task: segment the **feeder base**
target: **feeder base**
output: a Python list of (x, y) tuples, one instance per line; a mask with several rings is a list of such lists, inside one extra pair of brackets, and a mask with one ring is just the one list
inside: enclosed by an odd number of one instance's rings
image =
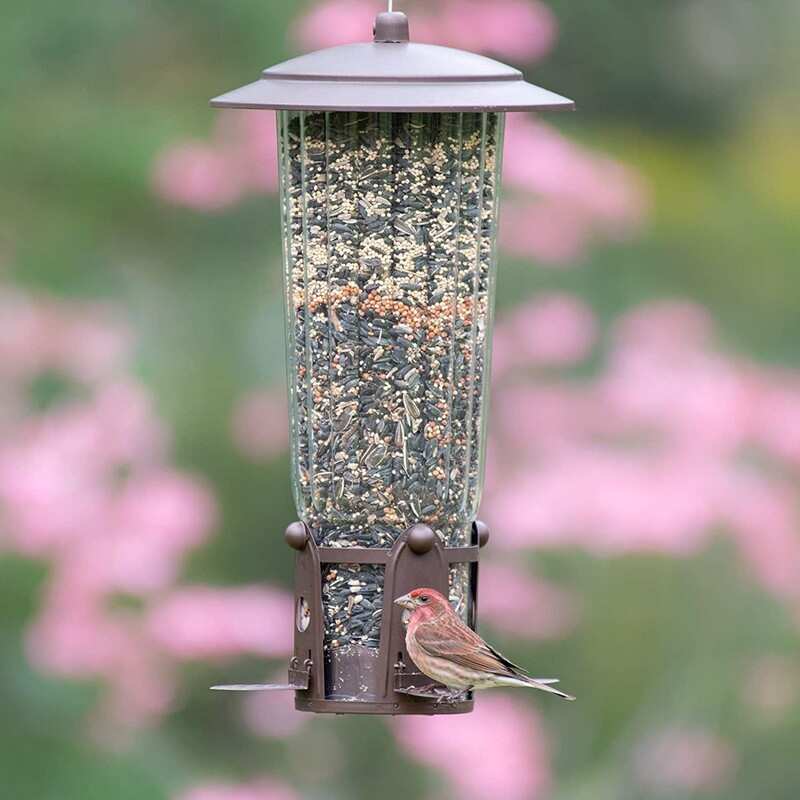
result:
[[(406, 650), (402, 611), (390, 601), (420, 586), (430, 586), (446, 595), (450, 568), (454, 564), (468, 564), (470, 568), (470, 624), (474, 630), (477, 601), (477, 574), (479, 549), (488, 542), (488, 530), (482, 522), (474, 522), (471, 546), (445, 547), (431, 529), (422, 525), (412, 526), (399, 537), (390, 549), (318, 547), (304, 523), (295, 523), (286, 530), (286, 542), (296, 551), (294, 655), (289, 664), (288, 681), (284, 684), (242, 684), (215, 686), (216, 690), (239, 691), (295, 691), (295, 710), (314, 713), (380, 715), (449, 715), (470, 713), (475, 706), (471, 694), (451, 699), (445, 687), (431, 684), (431, 679), (416, 670)], [(380, 646), (376, 648), (352, 645), (335, 650), (335, 656), (324, 648), (324, 610), (321, 588), (321, 568), (321, 564), (376, 564), (384, 568), (384, 604), (381, 622)]]
[(298, 693), (295, 700), (295, 708), (299, 711), (336, 714), (395, 715), (442, 715), (470, 713), (475, 705), (473, 700), (437, 704), (436, 700), (409, 697), (397, 702), (376, 702), (331, 700), (307, 698)]

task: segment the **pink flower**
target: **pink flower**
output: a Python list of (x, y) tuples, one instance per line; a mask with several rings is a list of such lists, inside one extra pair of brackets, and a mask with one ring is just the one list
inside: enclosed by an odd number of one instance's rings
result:
[(45, 367), (50, 360), (51, 344), (49, 340), (50, 329), (57, 324), (49, 310), (42, 304), (35, 304), (21, 293), (4, 288), (0, 296), (0, 373), (5, 379), (25, 380)]
[(505, 547), (578, 545), (595, 554), (612, 554), (630, 551), (661, 552), (684, 556), (696, 551), (709, 538), (720, 492), (720, 469), (712, 464), (677, 459), (673, 460), (637, 454), (627, 454), (587, 447), (549, 455), (547, 461), (525, 471), (514, 481), (507, 479), (503, 488), (487, 499), (484, 507), (488, 519), (503, 535), (496, 538), (497, 545)]
[(691, 728), (671, 727), (651, 736), (635, 753), (635, 771), (641, 785), (651, 791), (706, 792), (720, 792), (732, 782), (737, 766), (737, 757), (732, 747), (725, 741), (711, 732)]
[(16, 429), (0, 447), (0, 506), (9, 524), (9, 534), (18, 549), (31, 555), (41, 555), (58, 550), (69, 543), (103, 530), (107, 539), (114, 524), (109, 518), (115, 497), (116, 471), (123, 467), (140, 467), (154, 462), (163, 455), (163, 430), (142, 387), (131, 382), (102, 384), (88, 401), (61, 404), (39, 417), (18, 421)]
[(646, 191), (638, 176), (620, 164), (594, 154), (572, 143), (553, 128), (523, 115), (510, 115), (508, 120), (504, 164), (504, 184), (517, 193), (504, 201), (500, 242), (516, 255), (530, 256), (549, 264), (560, 264), (575, 260), (582, 254), (588, 242), (598, 236), (614, 239), (626, 239), (641, 227), (648, 205)]
[(170, 147), (160, 154), (153, 167), (152, 184), (154, 192), (167, 203), (206, 212), (219, 211), (236, 203), (243, 196), (245, 179), (235, 160), (228, 154), (213, 146), (200, 142), (187, 141)]
[(4, 289), (0, 293), (0, 373), (5, 380), (27, 381), (42, 371), (53, 370), (77, 381), (90, 383), (112, 375), (120, 368), (130, 350), (131, 334), (110, 309), (100, 304), (67, 304), (44, 298), (30, 299), (20, 292)]
[(146, 626), (152, 637), (164, 651), (179, 660), (196, 660), (229, 658), (249, 654), (270, 658), (282, 658), (290, 653), (292, 646), (293, 601), (288, 593), (271, 587), (259, 586), (226, 589), (201, 586), (176, 589), (154, 604), (147, 614)]
[[(767, 471), (741, 456), (754, 444), (766, 449), (784, 472), (793, 465), (796, 416), (790, 398), (800, 379), (794, 371), (764, 371), (716, 351), (713, 326), (706, 310), (689, 303), (664, 301), (639, 307), (617, 322), (605, 372), (594, 378), (568, 381), (554, 377), (533, 384), (520, 380), (518, 367), (535, 360), (536, 353), (524, 353), (524, 341), (537, 342), (537, 336), (521, 336), (524, 323), (532, 333), (538, 330), (535, 304), (500, 321), (495, 377), (500, 380), (493, 402), (495, 418), (490, 449), (494, 455), (484, 510), (486, 518), (501, 532), (495, 545), (511, 548), (577, 546), (599, 555), (644, 551), (687, 557), (705, 546), (716, 529), (731, 535), (758, 583), (793, 609), (800, 606), (800, 553), (794, 485), (776, 470)], [(507, 385), (502, 380), (513, 373), (516, 379)]]
[[(443, 0), (430, 10), (418, 8), (409, 13), (412, 41), (444, 45), (481, 53), (491, 53), (521, 61), (538, 60), (548, 52), (556, 40), (557, 28), (555, 16), (547, 6), (535, 0), (493, 0), (491, 5), (475, 0)], [(318, 5), (302, 18), (297, 28), (297, 38), (304, 47), (320, 48), (369, 40), (375, 14), (386, 9), (386, 4), (356, 0), (328, 0)]]
[(753, 409), (753, 395), (749, 383), (739, 368), (713, 353), (701, 352), (666, 353), (647, 349), (647, 344), (642, 343), (622, 345), (612, 354), (609, 368), (598, 397), (631, 430), (659, 430), (682, 447), (705, 451), (733, 452), (747, 436)]
[(160, 537), (174, 541), (181, 547), (195, 546), (206, 538), (215, 520), (215, 504), (210, 492), (196, 480), (170, 469), (161, 469), (133, 478), (125, 484), (116, 509), (119, 525), (138, 530), (140, 535), (152, 532)]
[(82, 420), (66, 420), (64, 425), (38, 427), (33, 425), (30, 430), (22, 430), (19, 441), (7, 443), (0, 451), (0, 507), (9, 539), (19, 551), (31, 556), (42, 556), (59, 550), (88, 530), (94, 530), (100, 525), (106, 510), (108, 492), (101, 479), (102, 471), (92, 459), (92, 448), (95, 442), (92, 432), (84, 428)]
[(650, 352), (669, 353), (694, 353), (707, 350), (714, 342), (715, 326), (707, 309), (695, 303), (679, 300), (662, 300), (644, 304), (623, 315), (614, 325), (614, 335), (619, 345), (638, 346)]
[(97, 677), (109, 674), (121, 648), (125, 647), (128, 634), (125, 624), (105, 613), (101, 598), (72, 581), (55, 578), (49, 587), (41, 613), (27, 633), (28, 657), (39, 669), (57, 675), (71, 677)]
[(289, 444), (288, 411), (286, 395), (283, 391), (264, 390), (247, 394), (238, 403), (234, 411), (231, 423), (232, 437), (239, 451), (253, 461), (267, 460), (286, 451)]
[(457, 797), (463, 800), (534, 800), (545, 796), (550, 786), (549, 749), (537, 715), (527, 706), (506, 696), (486, 695), (477, 699), (475, 711), (469, 715), (438, 716), (433, 718), (410, 716), (392, 720), (392, 728), (402, 749), (411, 757), (434, 769), (440, 770), (453, 786)]
[(88, 383), (111, 377), (119, 370), (131, 350), (132, 338), (130, 331), (115, 316), (110, 310), (101, 306), (87, 306), (74, 311), (64, 322), (63, 329), (58, 337), (53, 337), (52, 344), (56, 350), (54, 364), (76, 380)]
[(97, 431), (96, 450), (100, 459), (110, 468), (122, 466), (147, 466), (158, 463), (164, 459), (168, 443), (168, 437), (163, 424), (156, 414), (153, 399), (144, 385), (130, 378), (104, 382), (97, 390), (86, 410), (88, 421)]
[(271, 111), (260, 110), (254, 111), (236, 110), (219, 114), (213, 141), (218, 150), (229, 154), (229, 158), (237, 163), (237, 168), (249, 190), (256, 192), (277, 192), (278, 184), (277, 125), (275, 113)]
[(591, 233), (589, 226), (568, 204), (549, 201), (545, 199), (521, 201), (512, 195), (503, 202), (499, 232), (500, 245), (507, 253), (523, 258), (532, 258), (542, 267), (560, 267), (576, 261), (586, 252)]
[(177, 795), (174, 800), (300, 800), (299, 796), (290, 787), (267, 778), (263, 778), (246, 784), (208, 783), (192, 788)]
[[(561, 382), (541, 380), (516, 384), (504, 388), (492, 398), (492, 432), (495, 437), (519, 443), (512, 454), (505, 450), (506, 463), (514, 456), (515, 461), (522, 464), (528, 448), (536, 455), (570, 446), (575, 439), (595, 430), (597, 426), (597, 415), (591, 393), (577, 386), (571, 386)], [(496, 465), (496, 469), (500, 470), (502, 465)]]
[(725, 497), (724, 514), (742, 554), (757, 578), (767, 589), (784, 599), (794, 602), (800, 601), (800, 537), (797, 532), (796, 494), (789, 486), (781, 487), (777, 482), (769, 483), (764, 479), (752, 476), (742, 477), (729, 483)]
[(478, 52), (489, 52), (514, 60), (529, 62), (540, 59), (550, 51), (557, 37), (557, 22), (550, 8), (536, 0), (493, 0), (492, 4), (477, 0), (449, 0), (434, 18), (440, 26), (438, 31), (427, 32), (427, 38), (434, 34), (440, 43), (466, 50)]
[(753, 438), (763, 447), (780, 458), (785, 459), (795, 465), (800, 464), (800, 377), (795, 373), (786, 374), (775, 370), (762, 374), (753, 376)]
[(504, 165), (504, 181), (509, 187), (569, 203), (575, 213), (594, 220), (608, 233), (616, 232), (622, 235), (637, 227), (647, 206), (644, 188), (636, 174), (614, 161), (594, 154), (571, 142), (556, 130), (548, 125), (525, 115), (509, 115), (506, 130), (506, 149)]
[(579, 362), (587, 356), (595, 340), (595, 319), (588, 307), (577, 298), (566, 294), (553, 293), (538, 297), (517, 309), (497, 326), (493, 357), (496, 369), (500, 373), (514, 366), (520, 366), (528, 363), (546, 365), (567, 365)]
[(209, 212), (217, 211), (233, 205), (250, 192), (275, 192), (278, 186), (277, 135), (275, 113), (266, 111), (238, 111), (220, 114), (214, 134), (208, 143), (190, 141), (170, 146), (159, 155), (153, 167), (152, 184), (154, 192), (168, 203)]
[(364, 0), (328, 0), (317, 4), (299, 20), (294, 37), (305, 47), (319, 49), (332, 46), (369, 40), (376, 13), (385, 10), (385, 4)]
[(186, 553), (208, 539), (215, 521), (216, 511), (213, 496), (206, 485), (185, 475), (162, 469), (149, 472), (128, 481), (109, 505), (104, 529), (95, 531), (96, 537), (88, 540), (71, 555), (90, 569), (98, 582), (107, 591), (116, 591), (136, 595), (145, 595), (167, 587), (177, 579)]
[(95, 725), (119, 736), (124, 728), (147, 725), (171, 709), (174, 693), (174, 685), (170, 671), (143, 632), (137, 617), (129, 612), (113, 611), (106, 606), (104, 597), (96, 592), (92, 576), (77, 572), (61, 575), (57, 570), (47, 592), (42, 610), (27, 632), (27, 654), (32, 664), (45, 673), (73, 679), (100, 679), (105, 684), (100, 707), (95, 710)]
[(480, 566), (479, 596), (480, 618), (496, 629), (509, 635), (535, 639), (561, 638), (571, 632), (578, 620), (578, 605), (576, 600), (569, 592), (508, 565), (500, 565), (489, 562)]

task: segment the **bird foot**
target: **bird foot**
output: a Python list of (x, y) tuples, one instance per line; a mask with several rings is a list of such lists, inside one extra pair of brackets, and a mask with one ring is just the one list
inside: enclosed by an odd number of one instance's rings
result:
[(467, 700), (469, 689), (463, 690), (452, 690), (440, 687), (436, 687), (434, 691), (439, 695), (435, 703), (437, 707), (444, 704), (455, 706), (457, 702)]

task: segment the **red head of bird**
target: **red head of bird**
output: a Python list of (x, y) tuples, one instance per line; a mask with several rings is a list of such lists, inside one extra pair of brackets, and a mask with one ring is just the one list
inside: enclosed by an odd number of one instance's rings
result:
[(407, 594), (395, 599), (394, 603), (406, 609), (409, 613), (409, 621), (416, 625), (438, 619), (441, 615), (453, 613), (447, 599), (439, 592), (430, 588), (417, 588)]

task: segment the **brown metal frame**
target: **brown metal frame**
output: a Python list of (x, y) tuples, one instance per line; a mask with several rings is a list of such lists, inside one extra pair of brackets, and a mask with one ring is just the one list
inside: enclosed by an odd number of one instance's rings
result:
[[(406, 650), (402, 610), (391, 601), (415, 588), (424, 586), (437, 589), (447, 596), (450, 564), (471, 563), (469, 610), (469, 623), (474, 628), (477, 608), (477, 580), (479, 549), (488, 539), (488, 530), (478, 522), (473, 527), (473, 544), (465, 547), (444, 547), (437, 536), (426, 526), (414, 526), (401, 535), (391, 549), (318, 547), (307, 528), (305, 540), (299, 549), (298, 526), (293, 524), (293, 536), (287, 535), (290, 545), (297, 549), (295, 573), (295, 603), (305, 600), (311, 612), (310, 624), (304, 632), (295, 624), (294, 670), (301, 662), (308, 674), (308, 688), (299, 688), (297, 672), (290, 669), (290, 685), (296, 689), (295, 707), (299, 710), (321, 713), (372, 714), (453, 714), (470, 712), (473, 707), (472, 697), (447, 703), (441, 701), (441, 696), (431, 689), (433, 681), (415, 670)], [(379, 698), (369, 700), (335, 700), (326, 698), (323, 640), (324, 610), (321, 593), (322, 564), (355, 564), (384, 564), (384, 603), (377, 663)], [(358, 697), (358, 686), (354, 684), (352, 695)]]

